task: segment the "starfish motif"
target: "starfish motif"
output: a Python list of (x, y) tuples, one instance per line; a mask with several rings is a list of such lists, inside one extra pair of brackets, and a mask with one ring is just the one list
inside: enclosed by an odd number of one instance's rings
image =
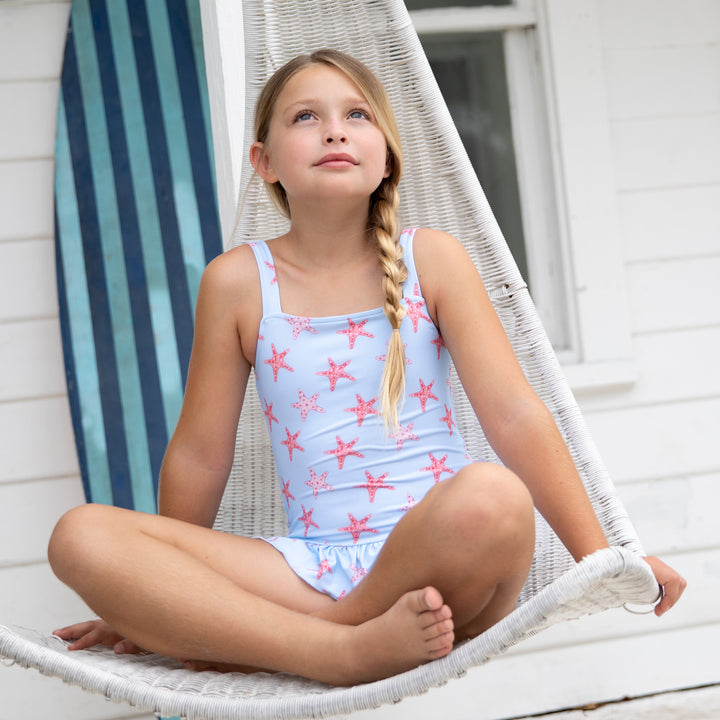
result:
[(428, 453), (432, 464), (428, 467), (422, 468), (421, 471), (428, 471), (432, 472), (435, 482), (438, 483), (442, 472), (446, 472), (453, 475), (455, 471), (449, 468), (444, 464), (448, 456), (449, 455), (445, 454), (441, 460), (436, 459), (432, 453)]
[(453, 427), (455, 423), (452, 416), (452, 410), (445, 405), (446, 415), (441, 418), (441, 422), (445, 422), (447, 425), (451, 436), (453, 433)]
[(360, 537), (361, 533), (365, 532), (374, 533), (378, 533), (378, 529), (368, 528), (367, 523), (372, 515), (370, 514), (358, 521), (351, 513), (347, 513), (351, 524), (347, 527), (337, 529), (341, 532), (349, 532), (353, 538), (353, 544), (357, 543)]
[(352, 449), (354, 445), (359, 439), (359, 437), (352, 440), (348, 443), (343, 442), (339, 436), (336, 436), (337, 448), (323, 452), (326, 454), (332, 454), (336, 456), (339, 465), (339, 469), (343, 469), (345, 459), (350, 455), (362, 458), (364, 455)]
[(345, 334), (348, 336), (350, 349), (354, 349), (355, 342), (359, 336), (363, 336), (371, 338), (375, 336), (364, 330), (364, 325), (368, 322), (367, 318), (358, 323), (354, 322), (351, 318), (348, 318), (348, 327), (342, 330), (337, 331), (337, 334)]
[(292, 404), (291, 407), (295, 408), (300, 410), (302, 421), (305, 422), (310, 411), (315, 411), (320, 413), (324, 413), (325, 409), (321, 407), (316, 403), (320, 393), (315, 393), (309, 398), (304, 394), (302, 390), (298, 390), (298, 396), (299, 398), (297, 402)]
[(431, 381), (429, 385), (425, 385), (422, 379), (419, 379), (420, 385), (420, 391), (411, 394), (410, 397), (416, 397), (420, 400), (422, 411), (425, 412), (428, 399), (438, 400), (439, 398), (432, 393), (432, 387), (435, 380)]
[(293, 339), (296, 340), (302, 331), (306, 331), (312, 334), (317, 334), (318, 330), (310, 326), (311, 318), (294, 316), (286, 318), (287, 322), (293, 326)]
[(281, 478), (282, 489), (281, 492), (283, 496), (284, 495), (289, 508), (290, 499), (295, 500), (295, 498), (292, 494), (289, 489), (290, 483), (285, 481)]
[(407, 496), (408, 500), (408, 504), (405, 506), (400, 509), (405, 512), (412, 508), (416, 503), (416, 501), (412, 495), (408, 494)]
[(300, 446), (297, 441), (300, 431), (292, 435), (287, 427), (285, 427), (287, 439), (280, 442), (288, 448), (290, 461), (292, 461), (293, 450), (298, 450), (304, 452), (304, 448)]
[(347, 412), (353, 412), (357, 414), (358, 426), (361, 426), (363, 421), (367, 415), (373, 414), (377, 414), (376, 410), (372, 407), (378, 398), (374, 398), (368, 401), (364, 401), (359, 394), (356, 394), (356, 399), (358, 403), (356, 407), (344, 409)]
[(270, 364), (273, 370), (274, 380), (277, 383), (278, 374), (280, 369), (285, 369), (294, 373), (294, 369), (285, 363), (285, 357), (290, 350), (289, 348), (279, 353), (271, 342), (272, 354), (272, 358), (264, 360), (264, 364)]
[(346, 361), (340, 365), (338, 365), (330, 358), (328, 358), (329, 368), (325, 371), (317, 372), (316, 375), (323, 375), (329, 378), (330, 386), (330, 390), (334, 391), (338, 380), (342, 378), (352, 381), (356, 381), (354, 377), (345, 372), (345, 369), (350, 362), (350, 360)]
[(387, 489), (394, 490), (395, 487), (387, 484), (383, 481), (389, 476), (387, 472), (378, 477), (373, 477), (370, 472), (366, 470), (365, 473), (367, 480), (367, 482), (363, 484), (354, 486), (357, 488), (364, 488), (368, 490), (370, 503), (373, 503), (377, 490), (382, 489)]
[(420, 440), (412, 431), (415, 423), (410, 423), (404, 427), (401, 424), (398, 429), (388, 436), (397, 441), (397, 448), (398, 450), (402, 449), (404, 442), (408, 440)]
[(319, 477), (312, 468), (308, 468), (312, 478), (304, 483), (312, 489), (313, 496), (317, 499), (320, 490), (326, 490), (331, 491), (335, 488), (326, 483), (326, 479), (328, 475), (327, 471), (322, 474)]
[(304, 505), (302, 505), (302, 515), (299, 519), (304, 523), (305, 527), (305, 531), (304, 536), (307, 537), (308, 531), (311, 525), (319, 529), (319, 527), (312, 519), (312, 515), (315, 508), (311, 508), (308, 510), (305, 509)]
[(353, 563), (352, 562), (350, 567), (353, 572), (351, 579), (351, 583), (356, 583), (366, 575), (368, 571), (364, 568), (362, 566), (358, 566)]
[(319, 563), (318, 570), (317, 579), (319, 580), (325, 572), (332, 574), (332, 569), (328, 560), (324, 559)]
[(405, 298), (405, 300), (407, 307), (407, 314), (412, 321), (414, 332), (417, 333), (419, 320), (423, 319), (429, 322), (432, 322), (428, 316), (424, 314), (423, 309), (425, 306), (425, 301), (421, 300), (416, 302)]
[(272, 422), (274, 421), (279, 424), (279, 420), (275, 417), (272, 411), (273, 403), (269, 403), (265, 400), (265, 408), (264, 413), (267, 419), (270, 431), (272, 431)]
[(430, 343), (436, 345), (437, 351), (437, 359), (440, 359), (441, 352), (442, 348), (446, 347), (443, 339), (439, 331), (437, 337)]
[(277, 278), (275, 265), (267, 261), (265, 261), (265, 265), (273, 272), (273, 276), (270, 284), (273, 285), (277, 283)]

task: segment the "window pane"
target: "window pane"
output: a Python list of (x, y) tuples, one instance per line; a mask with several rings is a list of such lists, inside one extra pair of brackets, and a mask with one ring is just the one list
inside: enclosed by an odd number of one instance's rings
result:
[(504, 57), (502, 32), (476, 34), (427, 35), (420, 37), (426, 54), (464, 145), (524, 279), (528, 278), (525, 249)]
[(447, 7), (470, 7), (493, 6), (508, 6), (514, 4), (514, 0), (405, 0), (406, 7), (411, 11), (425, 9)]

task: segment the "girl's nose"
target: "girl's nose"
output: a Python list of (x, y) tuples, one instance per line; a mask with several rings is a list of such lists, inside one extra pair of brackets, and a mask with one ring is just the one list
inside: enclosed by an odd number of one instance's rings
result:
[(325, 135), (324, 139), (327, 144), (331, 144), (335, 142), (344, 143), (348, 140), (345, 132), (340, 123), (336, 122), (329, 122), (325, 130)]

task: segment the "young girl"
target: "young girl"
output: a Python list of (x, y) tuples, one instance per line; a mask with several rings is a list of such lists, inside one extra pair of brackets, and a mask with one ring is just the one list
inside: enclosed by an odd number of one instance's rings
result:
[[(397, 130), (382, 86), (364, 65), (336, 51), (322, 51), (293, 60), (271, 78), (259, 99), (250, 161), (291, 223), (288, 233), (267, 242), (237, 247), (213, 261), (204, 273), (197, 304), (195, 337), (183, 410), (162, 466), (159, 517), (90, 504), (63, 516), (50, 541), (52, 569), (103, 618), (57, 631), (75, 650), (98, 643), (115, 644), (118, 653), (144, 649), (188, 660), (190, 667), (251, 668), (291, 672), (334, 684), (352, 684), (386, 677), (448, 653), (457, 641), (477, 635), (511, 611), (526, 578), (534, 551), (534, 504), (577, 560), (608, 545), (551, 415), (527, 383), (475, 269), (459, 242), (439, 230), (399, 230), (396, 225), (401, 159)], [(269, 539), (236, 537), (211, 530), (233, 459), (236, 426), (251, 369), (266, 416), (288, 518), (289, 536)], [(448, 379), (451, 358), (487, 437), (506, 466), (471, 462), (454, 422)], [(685, 580), (654, 557), (647, 559), (666, 593), (656, 612), (665, 612), (681, 595)]]

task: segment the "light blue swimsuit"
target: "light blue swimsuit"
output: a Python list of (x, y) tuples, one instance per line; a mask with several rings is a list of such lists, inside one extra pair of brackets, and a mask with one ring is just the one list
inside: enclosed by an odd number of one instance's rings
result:
[(268, 426), (289, 527), (288, 536), (265, 539), (283, 554), (292, 569), (311, 586), (338, 599), (350, 591), (370, 569), (392, 529), (407, 510), (419, 501), (434, 484), (450, 477), (471, 462), (454, 420), (449, 378), (451, 360), (438, 331), (431, 320), (419, 284), (412, 251), (413, 229), (404, 231), (400, 240), (408, 273), (403, 299), (407, 312), (400, 328), (406, 354), (406, 395), (399, 417), (400, 430), (387, 438), (378, 410), (378, 394), (391, 328), (381, 308), (344, 316), (306, 318), (283, 314), (272, 256), (266, 243), (252, 243), (260, 274), (263, 306), (255, 364), (256, 384)]

